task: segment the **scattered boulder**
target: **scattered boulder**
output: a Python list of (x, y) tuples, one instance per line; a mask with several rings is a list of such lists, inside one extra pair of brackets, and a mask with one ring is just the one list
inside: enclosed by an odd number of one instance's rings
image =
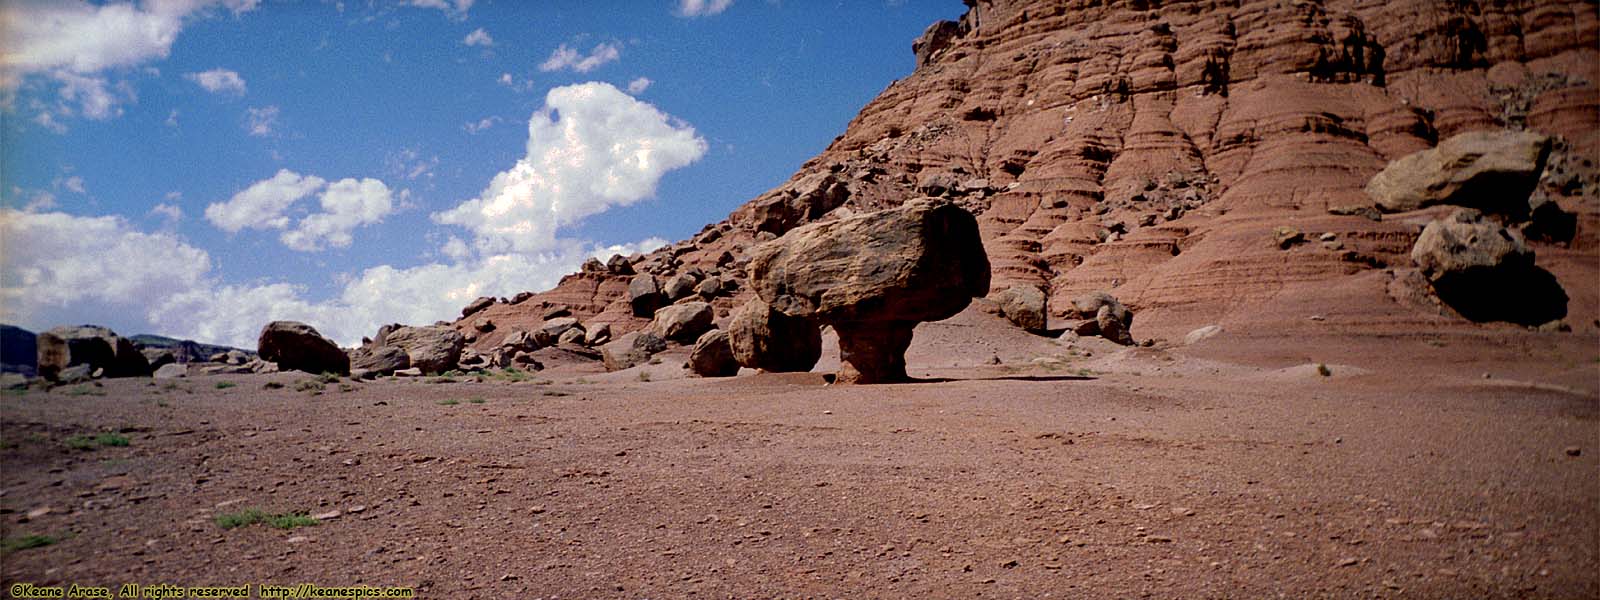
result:
[(525, 331), (512, 331), (502, 339), (499, 347), (505, 349), (516, 351), (523, 351), (532, 352), (542, 347), (535, 336)]
[(89, 364), (76, 364), (54, 372), (54, 381), (63, 384), (70, 384), (87, 382), (104, 373), (102, 369), (92, 369)]
[(697, 282), (693, 277), (687, 274), (679, 274), (669, 279), (663, 290), (663, 292), (669, 302), (678, 300), (688, 296), (693, 293)]
[(728, 333), (722, 330), (710, 330), (701, 335), (695, 342), (688, 360), (688, 367), (693, 374), (704, 377), (726, 377), (736, 375), (740, 367), (739, 363), (734, 357)]
[(662, 339), (688, 344), (693, 342), (703, 333), (713, 327), (712, 323), (714, 316), (711, 306), (707, 303), (697, 301), (667, 306), (656, 311), (647, 329)]
[(1519, 219), (1527, 216), (1530, 208), (1527, 201), (1536, 186), (1551, 148), (1550, 139), (1531, 131), (1468, 131), (1447, 139), (1434, 147), (1396, 159), (1369, 181), (1366, 191), (1384, 212), (1402, 212), (1439, 204), (1447, 204), (1474, 208)]
[(365, 370), (372, 375), (387, 375), (399, 370), (411, 367), (410, 359), (405, 349), (395, 345), (390, 345), (374, 348), (352, 361), (352, 368)]
[(465, 341), (461, 334), (450, 327), (434, 325), (435, 326), (403, 327), (392, 332), (387, 337), (387, 344), (404, 349), (409, 359), (411, 367), (430, 374), (439, 373), (457, 368)]
[(516, 305), (520, 304), (532, 298), (535, 294), (529, 291), (524, 291), (516, 294), (510, 299), (509, 304)]
[(598, 346), (611, 340), (611, 329), (609, 324), (600, 324), (586, 332), (583, 342), (588, 346)]
[(1208, 325), (1190, 331), (1185, 337), (1184, 342), (1187, 345), (1193, 345), (1221, 333), (1222, 327), (1218, 325)]
[[(570, 330), (576, 329), (582, 333), (582, 326), (576, 317), (559, 317), (548, 320), (543, 323), (538, 332), (550, 340), (559, 340), (561, 336)], [(550, 342), (546, 342), (540, 345), (549, 345)]]
[(651, 317), (657, 309), (665, 304), (665, 297), (655, 277), (647, 273), (641, 273), (631, 279), (628, 288), (628, 296), (633, 315), (639, 317)]
[(57, 327), (38, 335), (36, 339), (36, 362), (39, 375), (47, 379), (55, 380), (63, 370), (76, 365), (87, 365), (90, 373), (102, 370), (105, 377), (126, 377), (147, 376), (151, 374), (149, 362), (131, 341), (121, 337), (107, 328), (89, 325)]
[(1526, 244), (1520, 234), (1488, 219), (1479, 210), (1458, 209), (1446, 218), (1432, 221), (1425, 227), (1412, 249), (1411, 257), (1441, 300), (1470, 321), (1507, 321), (1530, 326), (1536, 326), (1566, 316), (1567, 295), (1552, 275), (1534, 264), (1535, 254)]
[(625, 334), (613, 341), (602, 346), (601, 350), (603, 364), (608, 371), (615, 371), (629, 368), (648, 361), (656, 353), (666, 350), (667, 346), (664, 340), (650, 331), (636, 331)]
[(188, 370), (188, 365), (172, 362), (163, 365), (155, 370), (152, 378), (159, 379), (168, 379), (183, 378), (187, 376)]
[(557, 339), (557, 344), (575, 344), (582, 345), (585, 338), (585, 331), (580, 327), (576, 327), (565, 330)]
[(989, 263), (973, 215), (948, 200), (926, 199), (911, 201), (897, 208), (831, 221), (814, 223), (797, 228), (782, 238), (754, 247), (748, 269), (757, 295), (779, 313), (833, 326), (840, 336), (841, 368), (836, 381), (843, 383), (875, 383), (907, 380), (903, 355), (918, 322), (948, 318), (968, 306), (972, 297), (986, 295), (990, 281)]
[(1280, 250), (1286, 250), (1305, 241), (1304, 233), (1295, 228), (1287, 226), (1279, 226), (1274, 229), (1274, 242)]
[(606, 270), (610, 273), (616, 275), (634, 275), (635, 271), (631, 262), (625, 257), (619, 254), (613, 254), (606, 263)]
[(244, 364), (250, 360), (249, 355), (239, 350), (230, 350), (224, 353), (224, 360), (227, 364), (238, 365)]
[(789, 316), (775, 310), (759, 299), (752, 299), (731, 313), (728, 326), (730, 345), (736, 360), (740, 365), (769, 372), (808, 372), (815, 366), (821, 355), (821, 342), (820, 327), (806, 319)]
[(582, 264), (581, 269), (582, 272), (591, 273), (601, 273), (606, 272), (606, 265), (596, 258), (590, 257)]
[(477, 333), (486, 333), (494, 331), (497, 327), (493, 320), (485, 319), (474, 324), (473, 327)]
[(541, 315), (542, 320), (547, 321), (558, 318), (572, 316), (570, 308), (558, 305), (550, 308)]
[(1078, 317), (1085, 320), (1072, 329), (1076, 334), (1082, 336), (1100, 336), (1122, 345), (1132, 345), (1134, 341), (1130, 331), (1134, 313), (1112, 295), (1103, 291), (1096, 291), (1081, 296), (1073, 300), (1073, 309)]
[(264, 360), (277, 363), (280, 368), (320, 374), (325, 373), (348, 374), (350, 366), (348, 355), (333, 342), (324, 337), (308, 324), (292, 321), (274, 321), (263, 327), (258, 340), (258, 355)]
[(495, 297), (484, 296), (486, 297), (480, 297), (470, 303), (462, 309), (461, 316), (464, 319), (496, 303)]
[(163, 366), (170, 364), (178, 363), (177, 357), (170, 349), (162, 348), (142, 348), (140, 351), (145, 357), (152, 369), (157, 371)]
[(709, 276), (698, 284), (695, 289), (695, 292), (704, 299), (708, 300), (716, 296), (722, 291), (723, 285), (723, 281), (720, 277), (714, 276)]
[(993, 299), (997, 304), (1006, 318), (1021, 328), (1031, 331), (1044, 331), (1047, 325), (1047, 295), (1037, 287), (1026, 285), (1020, 285), (1008, 288), (994, 295)]

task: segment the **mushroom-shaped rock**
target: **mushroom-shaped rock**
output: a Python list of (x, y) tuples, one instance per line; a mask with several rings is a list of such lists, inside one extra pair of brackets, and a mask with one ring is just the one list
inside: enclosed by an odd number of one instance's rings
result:
[(111, 330), (103, 327), (85, 325), (57, 327), (40, 334), (36, 337), (36, 360), (39, 375), (52, 381), (67, 368), (79, 365), (88, 365), (89, 372), (102, 371), (104, 377), (123, 377), (148, 376), (152, 372), (148, 360), (132, 341), (121, 337)]
[(1411, 258), (1432, 285), (1439, 298), (1466, 318), (1476, 321), (1507, 321), (1536, 326), (1566, 316), (1567, 295), (1552, 275), (1534, 265), (1535, 254), (1518, 234), (1486, 218), (1478, 210), (1458, 209), (1446, 218), (1430, 222), (1419, 236), (1411, 252)]
[(834, 221), (811, 223), (752, 250), (749, 271), (757, 295), (779, 312), (834, 327), (840, 338), (841, 366), (838, 383), (880, 383), (906, 380), (904, 354), (918, 322), (945, 319), (964, 309), (973, 298), (987, 294), (991, 273), (974, 215), (946, 200), (920, 199), (896, 208)]
[(334, 373), (342, 375), (349, 373), (350, 363), (348, 355), (333, 342), (324, 337), (308, 324), (292, 321), (274, 321), (266, 325), (260, 333), (258, 341), (258, 354), (263, 360), (277, 363), (281, 369), (302, 371), (312, 373)]
[(734, 311), (730, 316), (728, 326), (729, 340), (734, 357), (741, 366), (772, 372), (808, 372), (815, 366), (821, 355), (821, 341), (820, 328), (807, 319), (787, 316), (758, 299), (752, 299)]
[(1438, 204), (1448, 204), (1474, 208), (1520, 218), (1528, 216), (1529, 207), (1528, 198), (1535, 188), (1550, 150), (1550, 138), (1528, 131), (1472, 131), (1449, 138), (1434, 148), (1421, 151), (1396, 159), (1369, 181), (1366, 191), (1385, 212), (1402, 212)]
[(734, 357), (728, 333), (722, 330), (712, 330), (704, 333), (696, 341), (689, 355), (688, 366), (691, 372), (701, 377), (726, 377), (736, 375), (740, 366)]
[(386, 344), (403, 348), (408, 356), (411, 367), (419, 369), (425, 373), (438, 373), (455, 369), (459, 362), (465, 339), (460, 333), (448, 326), (403, 327), (387, 334)]
[(703, 333), (711, 328), (714, 316), (710, 303), (695, 301), (668, 306), (657, 310), (647, 329), (662, 339), (687, 344), (692, 343)]
[(666, 342), (650, 331), (636, 331), (625, 334), (613, 341), (602, 346), (601, 350), (603, 364), (608, 371), (623, 370), (648, 361), (651, 356), (666, 349)]
[(641, 273), (631, 279), (627, 289), (629, 301), (634, 316), (643, 317), (651, 317), (655, 310), (665, 304), (665, 297), (655, 277), (647, 273)]

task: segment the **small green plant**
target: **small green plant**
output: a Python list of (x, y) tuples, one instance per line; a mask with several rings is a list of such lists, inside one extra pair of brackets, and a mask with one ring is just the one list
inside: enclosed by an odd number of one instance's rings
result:
[(14, 396), (19, 397), (24, 396), (29, 392), (28, 388), (7, 388), (0, 391), (2, 393), (6, 396)]
[(283, 383), (275, 381), (271, 381), (263, 384), (263, 389), (271, 390), (280, 389), (284, 388), (286, 386)]
[(475, 397), (468, 399), (468, 402), (474, 404), (484, 404), (486, 401), (486, 399), (481, 397)]
[(340, 377), (338, 374), (328, 372), (324, 372), (316, 378), (322, 383), (327, 384), (335, 383), (339, 381)]
[(445, 399), (437, 401), (437, 404), (443, 406), (452, 406), (457, 405), (461, 402), (455, 399)]
[(1332, 374), (1331, 369), (1325, 364), (1319, 363), (1316, 368), (1319, 375), (1323, 377), (1330, 377)]
[(92, 386), (86, 385), (80, 385), (68, 390), (67, 395), (72, 396), (104, 396), (105, 392)]
[(56, 543), (58, 539), (49, 535), (33, 534), (14, 538), (8, 538), (0, 542), (0, 550), (6, 553), (47, 546)]
[(304, 379), (295, 384), (294, 390), (298, 392), (305, 392), (312, 395), (320, 395), (323, 391), (326, 384), (319, 379)]
[(637, 377), (638, 381), (643, 382), (649, 382), (651, 379), (650, 373), (645, 371), (639, 372)]
[(237, 384), (232, 382), (224, 381), (220, 381), (215, 384), (215, 388), (219, 390), (229, 389), (237, 386)]
[(124, 436), (112, 433), (102, 433), (91, 436), (81, 435), (69, 437), (64, 442), (69, 448), (77, 450), (92, 450), (102, 447), (125, 447), (130, 445), (130, 439)]
[(270, 514), (260, 509), (250, 508), (241, 511), (216, 515), (213, 520), (216, 525), (225, 530), (263, 523), (278, 529), (293, 529), (298, 527), (315, 526), (320, 525), (319, 521), (309, 516), (303, 511), (295, 511), (283, 513)]

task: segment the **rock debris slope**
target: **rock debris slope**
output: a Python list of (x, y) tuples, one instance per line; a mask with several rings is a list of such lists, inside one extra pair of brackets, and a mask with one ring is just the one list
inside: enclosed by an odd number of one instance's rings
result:
[[(1552, 149), (1533, 199), (1576, 216), (1576, 234), (1568, 241), (1530, 241), (1540, 266), (1555, 276), (1569, 297), (1565, 321), (1580, 332), (1600, 331), (1600, 273), (1595, 159), (1600, 150), (1600, 60), (1594, 2), (1483, 3), (1472, 1), (1067, 2), (980, 0), (957, 22), (935, 23), (912, 45), (918, 68), (867, 105), (838, 139), (781, 185), (745, 204), (700, 234), (647, 255), (593, 262), (550, 291), (486, 307), (455, 325), (466, 332), (478, 318), (527, 328), (549, 307), (565, 307), (587, 324), (608, 323), (620, 334), (648, 324), (629, 308), (629, 284), (638, 272), (664, 282), (686, 273), (697, 282), (715, 280), (708, 293), (690, 298), (712, 304), (719, 324), (750, 295), (744, 250), (810, 222), (848, 217), (927, 196), (945, 197), (975, 214), (993, 273), (991, 293), (1029, 286), (1045, 292), (1050, 321), (1074, 317), (1073, 298), (1106, 290), (1140, 314), (1135, 337), (1176, 340), (1195, 327), (1223, 323), (1233, 332), (1261, 326), (1290, 334), (1318, 310), (1349, 334), (1470, 324), (1446, 305), (1430, 301), (1409, 254), (1424, 225), (1451, 212), (1447, 205), (1383, 214), (1365, 188), (1388, 163), (1468, 131), (1530, 130), (1552, 137)], [(489, 333), (477, 345), (498, 343)]]

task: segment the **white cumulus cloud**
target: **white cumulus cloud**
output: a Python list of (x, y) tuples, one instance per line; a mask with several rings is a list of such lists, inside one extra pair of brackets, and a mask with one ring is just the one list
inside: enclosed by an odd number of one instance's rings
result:
[(253, 184), (225, 202), (210, 204), (205, 211), (205, 218), (218, 228), (231, 233), (247, 228), (258, 229), (284, 229), (291, 219), (284, 212), (298, 200), (315, 192), (325, 184), (325, 180), (315, 176), (302, 176), (287, 169), (282, 169), (272, 177)]
[(654, 195), (657, 183), (666, 172), (689, 165), (705, 154), (708, 145), (692, 128), (606, 83), (591, 82), (552, 89), (546, 96), (545, 106), (530, 118), (526, 156), (510, 169), (499, 173), (476, 199), (466, 201), (453, 209), (432, 215), (437, 222), (465, 226), (475, 234), (477, 247), (488, 254), (505, 251), (540, 252), (556, 245), (556, 229), (615, 206), (625, 206)]
[(348, 178), (330, 184), (320, 197), (322, 211), (303, 218), (294, 229), (284, 232), (280, 240), (288, 247), (298, 251), (309, 252), (321, 250), (324, 244), (335, 247), (348, 247), (352, 241), (351, 231), (359, 226), (379, 222), (394, 209), (391, 190), (381, 181), (369, 178), (359, 180)]
[(539, 69), (544, 72), (549, 72), (567, 69), (580, 73), (586, 73), (607, 63), (620, 59), (620, 48), (616, 43), (604, 42), (597, 45), (586, 55), (575, 49), (561, 43), (548, 59), (539, 65)]
[(494, 43), (493, 37), (480, 27), (467, 35), (463, 40), (463, 44), (470, 46), (475, 46), (492, 47)]
[(253, 136), (261, 137), (270, 135), (276, 125), (279, 109), (275, 104), (261, 108), (251, 107), (246, 109), (246, 121), (245, 128), (248, 133)]
[(247, 90), (245, 81), (237, 72), (222, 68), (217, 68), (206, 71), (188, 73), (183, 76), (209, 92), (220, 94), (243, 95)]
[(435, 0), (410, 0), (409, 5), (416, 7), (441, 10), (453, 19), (460, 20), (465, 19), (470, 8), (475, 4), (475, 0)]
[(686, 17), (692, 17), (716, 15), (724, 11), (732, 4), (733, 0), (679, 0), (678, 15)]

